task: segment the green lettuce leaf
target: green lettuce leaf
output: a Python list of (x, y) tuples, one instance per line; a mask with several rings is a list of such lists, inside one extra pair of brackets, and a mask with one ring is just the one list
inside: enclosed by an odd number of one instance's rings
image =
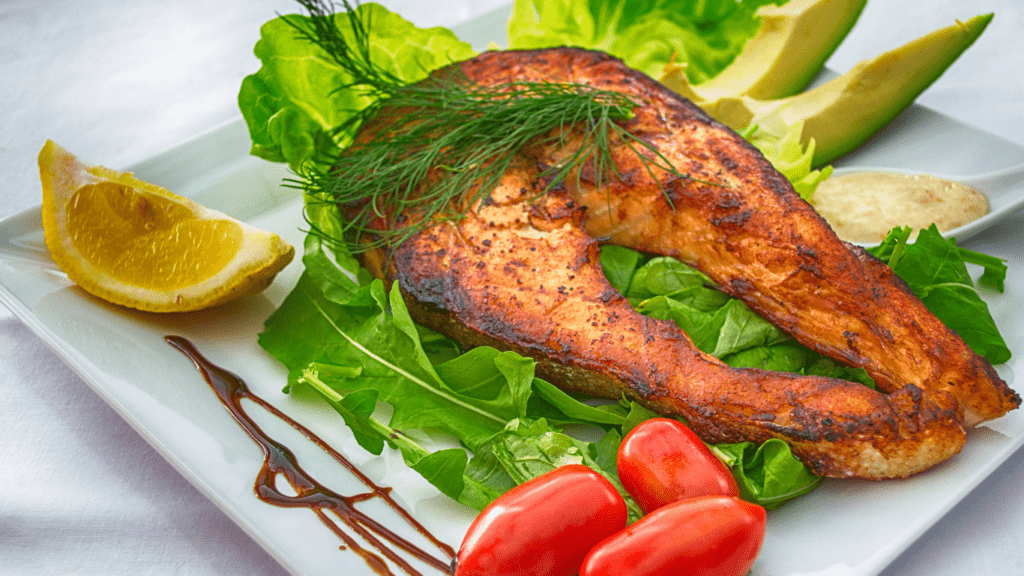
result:
[(816, 170), (812, 170), (812, 162), (815, 149), (815, 141), (812, 137), (805, 148), (801, 144), (803, 121), (791, 125), (781, 124), (773, 131), (759, 125), (751, 125), (741, 132), (742, 136), (759, 149), (768, 161), (789, 180), (798, 194), (805, 200), (809, 200), (820, 183), (830, 177), (833, 171), (832, 165)]
[(754, 14), (758, 7), (768, 4), (782, 5), (784, 0), (516, 0), (508, 26), (509, 48), (528, 49), (566, 45), (601, 50), (620, 58), (628, 65), (655, 78), (660, 77), (665, 66), (674, 60), (687, 63), (687, 73), (693, 83), (700, 83), (716, 75), (736, 57), (745, 42), (757, 32), (761, 22)]
[[(308, 17), (299, 15), (285, 15), (264, 24), (254, 52), (262, 64), (259, 71), (243, 80), (238, 98), (239, 105), (252, 139), (251, 154), (275, 162), (286, 162), (297, 172), (307, 161), (322, 166), (335, 156), (338, 148), (350, 142), (352, 133), (336, 133), (334, 129), (355, 113), (371, 103), (370, 97), (357, 90), (336, 90), (352, 79), (318, 47), (300, 36), (296, 29), (307, 25)], [(421, 29), (377, 4), (369, 3), (356, 7), (357, 16), (368, 22), (373, 61), (401, 79), (412, 82), (422, 79), (433, 69), (476, 55), (469, 44), (461, 41), (450, 31), (444, 28)], [(350, 15), (344, 11), (334, 16), (342, 32), (351, 37)]]
[[(691, 83), (698, 84), (715, 76), (731, 62), (762, 24), (754, 13), (761, 6), (770, 4), (781, 5), (788, 0), (516, 0), (508, 26), (509, 48), (531, 49), (567, 45), (604, 51), (620, 58), (628, 65), (654, 78), (662, 77), (665, 66), (671, 62), (686, 63), (685, 71)], [(791, 182), (803, 199), (809, 199), (820, 182), (831, 176), (832, 166), (812, 171), (815, 144), (812, 139), (805, 148), (801, 144), (803, 122), (790, 125), (780, 124), (774, 127), (751, 125), (741, 133)]]

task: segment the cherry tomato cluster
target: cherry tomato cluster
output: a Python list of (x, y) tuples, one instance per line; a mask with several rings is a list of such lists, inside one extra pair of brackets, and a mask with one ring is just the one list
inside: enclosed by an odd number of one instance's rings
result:
[(764, 508), (740, 500), (738, 487), (727, 467), (687, 427), (676, 421), (658, 418), (641, 423), (622, 440), (617, 457), (618, 474), (624, 486), (645, 512), (645, 517), (627, 527), (626, 503), (608, 480), (584, 465), (567, 465), (529, 481), (500, 496), (478, 516), (469, 529), (455, 560), (455, 576), (630, 576), (695, 575), (742, 576), (749, 571), (764, 539), (766, 516)]

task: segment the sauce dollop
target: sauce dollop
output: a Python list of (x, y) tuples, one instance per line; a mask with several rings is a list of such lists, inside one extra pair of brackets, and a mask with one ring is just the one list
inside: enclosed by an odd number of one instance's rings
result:
[(916, 231), (935, 223), (940, 232), (949, 231), (984, 216), (989, 210), (988, 201), (982, 193), (968, 185), (927, 175), (877, 172), (857, 172), (833, 177), (821, 183), (812, 196), (811, 203), (830, 225), (841, 239), (852, 242), (879, 243), (893, 227), (910, 226)]

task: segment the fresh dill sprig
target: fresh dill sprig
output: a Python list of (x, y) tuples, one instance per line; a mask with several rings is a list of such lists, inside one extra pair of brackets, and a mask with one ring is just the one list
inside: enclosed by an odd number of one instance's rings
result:
[(597, 187), (618, 174), (611, 152), (612, 140), (619, 139), (638, 155), (649, 172), (656, 167), (686, 179), (652, 146), (636, 138), (620, 125), (639, 103), (618, 92), (594, 89), (583, 85), (552, 82), (513, 82), (489, 86), (477, 85), (455, 65), (435, 72), (419, 83), (407, 83), (374, 63), (371, 57), (371, 23), (366, 13), (354, 10), (347, 0), (342, 0), (349, 17), (350, 36), (341, 31), (330, 4), (314, 0), (299, 0), (309, 13), (309, 18), (292, 22), (301, 37), (321, 47), (352, 79), (337, 90), (356, 90), (373, 101), (334, 130), (339, 140), (360, 130), (360, 135), (334, 158), (329, 171), (306, 166), (297, 185), (307, 194), (307, 201), (334, 204), (346, 211), (343, 227), (345, 239), (327, 238), (331, 242), (345, 242), (352, 253), (386, 245), (396, 246), (430, 224), (461, 219), (476, 202), (489, 194), (520, 152), (530, 145), (554, 146), (567, 152), (567, 158), (540, 175), (550, 187), (564, 181), (574, 168), (592, 163)]

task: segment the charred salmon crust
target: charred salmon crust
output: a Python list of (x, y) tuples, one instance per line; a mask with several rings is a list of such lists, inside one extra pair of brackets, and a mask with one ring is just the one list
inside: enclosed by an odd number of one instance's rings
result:
[(911, 475), (957, 453), (965, 439), (958, 402), (948, 393), (922, 390), (911, 385), (889, 396), (847, 381), (756, 370), (737, 370), (698, 350), (675, 324), (639, 315), (605, 280), (598, 258), (598, 243), (582, 229), (583, 208), (564, 193), (550, 193), (537, 203), (529, 200), (535, 193), (536, 172), (517, 170), (508, 172), (488, 203), (455, 226), (436, 226), (403, 243), (394, 253), (392, 268), (414, 319), (469, 346), (488, 345), (536, 358), (539, 376), (569, 390), (615, 399), (625, 394), (657, 412), (683, 417), (708, 442), (755, 441), (781, 437), (819, 475), (882, 478)]
[[(795, 193), (789, 183), (749, 143), (664, 86), (605, 54), (577, 49), (488, 53), (459, 64), (466, 76), (483, 85), (511, 77), (524, 80), (574, 82), (622, 92), (643, 103), (626, 126), (633, 135), (649, 143), (690, 178), (682, 179), (665, 171), (651, 175), (627, 144), (620, 144), (614, 155), (622, 178), (598, 189), (586, 168), (566, 179), (574, 200), (588, 208), (584, 224), (591, 236), (646, 252), (675, 256), (705, 273), (723, 289), (810, 348), (851, 365), (864, 367), (884, 391), (893, 392), (906, 384), (953, 393), (961, 403), (968, 426), (1003, 415), (1020, 404), (1021, 398), (1004, 383), (987, 361), (971, 351), (961, 338), (930, 313), (890, 268), (860, 249), (841, 241), (819, 215)], [(530, 150), (541, 165), (558, 161), (559, 150)]]
[[(472, 207), (466, 219), (431, 226), (400, 245), (365, 255), (377, 274), (397, 280), (415, 320), (472, 346), (486, 344), (536, 358), (540, 376), (564, 388), (617, 399), (624, 394), (659, 412), (683, 416), (706, 442), (782, 439), (820, 475), (874, 478), (904, 477), (956, 455), (965, 441), (965, 413), (970, 424), (1000, 415), (1021, 401), (989, 366), (932, 316), (888, 268), (861, 250), (846, 245), (752, 146), (685, 100), (613, 58), (597, 52), (564, 48), (551, 50), (490, 52), (456, 65), (472, 80), (483, 85), (522, 81), (575, 82), (626, 93), (640, 103), (625, 127), (673, 163), (678, 172), (650, 171), (623, 142), (612, 144), (619, 177), (598, 190), (593, 168), (585, 165), (560, 188), (541, 195), (540, 168), (559, 162), (565, 151), (537, 146), (526, 150), (487, 198)], [(704, 272), (722, 288), (813, 349), (869, 371), (887, 394), (842, 380), (733, 368), (699, 351), (676, 325), (641, 316), (607, 283), (600, 269), (597, 237), (647, 252), (672, 255)]]

